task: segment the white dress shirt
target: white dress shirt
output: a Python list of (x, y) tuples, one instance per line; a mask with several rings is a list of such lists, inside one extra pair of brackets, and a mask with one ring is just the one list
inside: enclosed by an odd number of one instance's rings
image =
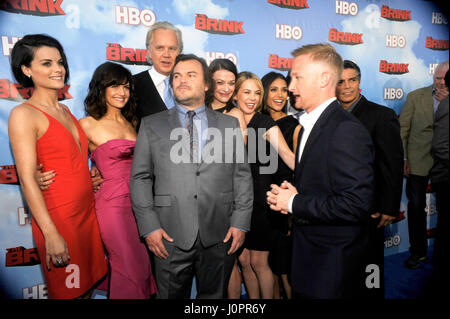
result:
[(151, 67), (148, 72), (162, 100), (165, 102), (164, 99), (164, 95), (165, 85), (164, 80), (168, 77), (164, 75), (159, 73), (152, 67)]
[[(308, 138), (314, 126), (321, 115), (325, 110), (337, 97), (334, 97), (327, 100), (321, 104), (309, 113), (304, 113), (300, 116), (299, 121), (300, 125), (302, 125), (303, 131), (302, 137), (301, 137), (299, 149), (298, 161), (300, 163), (303, 152), (305, 146)], [(292, 214), (292, 208), (294, 197), (297, 195), (294, 195), (290, 198), (288, 207), (289, 207), (288, 211)]]

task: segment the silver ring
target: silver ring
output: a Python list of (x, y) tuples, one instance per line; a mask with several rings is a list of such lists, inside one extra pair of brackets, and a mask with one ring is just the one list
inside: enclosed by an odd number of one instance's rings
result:
[(41, 176), (40, 178), (40, 182), (42, 183), (43, 182), (43, 178)]
[(58, 265), (62, 265), (63, 263), (63, 261), (61, 257), (58, 257), (56, 260), (56, 261)]

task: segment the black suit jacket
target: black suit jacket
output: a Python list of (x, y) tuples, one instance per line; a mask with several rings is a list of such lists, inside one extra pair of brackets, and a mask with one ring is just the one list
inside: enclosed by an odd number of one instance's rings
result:
[(139, 128), (141, 119), (146, 116), (167, 110), (167, 108), (163, 100), (159, 94), (155, 85), (149, 74), (148, 70), (133, 75), (135, 94), (137, 102), (137, 107), (136, 112), (138, 123), (137, 129)]
[(378, 212), (392, 216), (398, 216), (399, 214), (403, 183), (403, 173), (404, 155), (402, 142), (400, 132), (400, 125), (396, 113), (391, 109), (369, 101), (363, 96), (362, 96), (351, 112), (355, 117), (359, 119), (369, 132), (373, 142), (375, 151), (375, 203), (374, 212)]
[(373, 162), (374, 158), (372, 141), (367, 131), (357, 119), (343, 109), (338, 102), (334, 101), (323, 112), (314, 126), (305, 145), (300, 163), (296, 162), (294, 183), (299, 193), (295, 196), (292, 207), (294, 222), (294, 241), (292, 271), (292, 282), (294, 290), (299, 293), (318, 298), (351, 298), (358, 297), (358, 289), (362, 287), (365, 267), (364, 261), (368, 242), (368, 223), (373, 203), (374, 190), (373, 179)]

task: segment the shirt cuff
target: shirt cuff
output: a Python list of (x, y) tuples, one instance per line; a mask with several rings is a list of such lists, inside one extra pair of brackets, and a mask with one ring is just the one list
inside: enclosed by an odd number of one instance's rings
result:
[(288, 212), (292, 214), (293, 210), (292, 212), (293, 201), (295, 197), (298, 194), (294, 194), (290, 199), (288, 205)]
[(147, 236), (148, 236), (157, 230), (161, 229), (162, 228), (157, 228), (159, 229), (155, 229), (154, 231), (148, 233), (141, 237), (144, 239), (145, 240)]

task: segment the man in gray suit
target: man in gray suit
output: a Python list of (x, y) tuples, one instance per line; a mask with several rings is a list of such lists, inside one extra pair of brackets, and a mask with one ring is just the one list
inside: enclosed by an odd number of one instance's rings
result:
[(174, 92), (176, 107), (143, 118), (136, 143), (130, 183), (131, 197), (140, 234), (145, 240), (149, 248), (155, 255), (155, 272), (158, 288), (158, 298), (189, 298), (193, 276), (197, 278), (197, 298), (226, 298), (226, 291), (234, 260), (233, 255), (242, 244), (249, 228), (253, 201), (252, 176), (246, 157), (243, 139), (238, 120), (205, 107), (204, 100), (209, 83), (206, 61), (193, 55), (179, 55), (170, 76), (170, 82)]

